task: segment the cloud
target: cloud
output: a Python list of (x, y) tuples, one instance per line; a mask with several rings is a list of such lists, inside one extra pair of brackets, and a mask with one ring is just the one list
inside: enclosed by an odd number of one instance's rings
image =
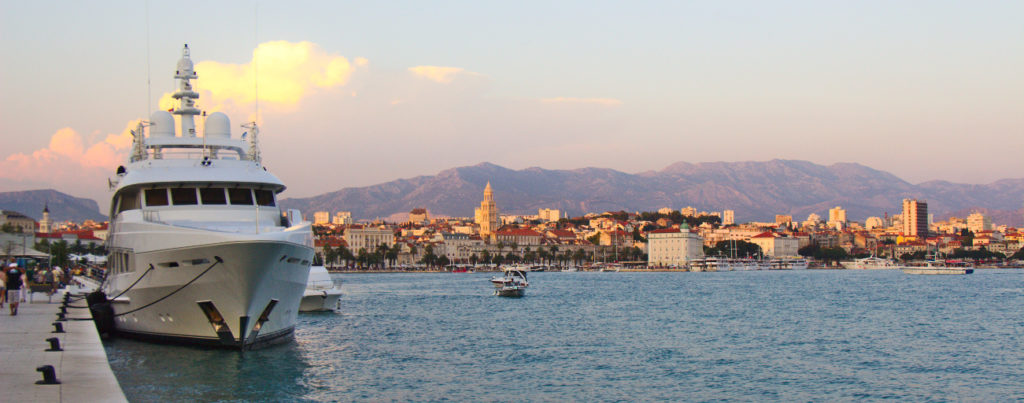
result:
[[(309, 42), (272, 41), (259, 44), (253, 53), (253, 59), (244, 64), (223, 63), (215, 61), (200, 61), (194, 65), (198, 76), (194, 87), (200, 94), (200, 108), (212, 112), (253, 103), (258, 92), (258, 100), (262, 106), (293, 108), (302, 100), (318, 89), (328, 89), (343, 86), (348, 83), (356, 67), (367, 67), (368, 61), (364, 58), (356, 58), (354, 65), (345, 57), (325, 51), (316, 44)], [(165, 110), (175, 107), (176, 101), (166, 92), (159, 101), (160, 108)], [(258, 83), (254, 82), (254, 73), (258, 78)]]
[(124, 161), (131, 142), (130, 130), (134, 128), (138, 121), (132, 121), (121, 134), (109, 134), (101, 141), (86, 146), (84, 137), (72, 128), (62, 128), (52, 135), (48, 147), (34, 151), (30, 154), (18, 153), (10, 155), (0, 163), (0, 177), (11, 180), (58, 179), (71, 172), (55, 172), (54, 168), (64, 168), (74, 170), (81, 168), (94, 168), (111, 169)]
[(435, 82), (445, 84), (449, 84), (458, 77), (463, 75), (478, 76), (481, 74), (467, 71), (461, 68), (436, 66), (417, 66), (408, 68), (408, 71), (419, 77), (423, 77)]
[(610, 98), (584, 98), (562, 97), (558, 97), (554, 98), (547, 98), (539, 100), (543, 103), (552, 104), (591, 104), (607, 106), (618, 106), (623, 104), (623, 102), (619, 100)]

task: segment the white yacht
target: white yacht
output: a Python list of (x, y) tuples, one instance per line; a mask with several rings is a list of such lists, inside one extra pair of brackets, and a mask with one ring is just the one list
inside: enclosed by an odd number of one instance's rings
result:
[(308, 279), (299, 310), (301, 312), (333, 311), (337, 309), (342, 292), (339, 285), (335, 284), (334, 280), (330, 277), (330, 273), (322, 266), (311, 266)]
[(877, 269), (898, 269), (901, 267), (889, 259), (885, 259), (872, 256), (866, 258), (856, 259), (852, 261), (844, 261), (839, 263), (846, 269), (866, 269), (870, 270)]
[[(233, 138), (228, 116), (218, 112), (206, 115), (194, 105), (199, 94), (192, 89), (192, 80), (197, 78), (186, 44), (175, 74), (179, 87), (172, 97), (179, 102), (172, 112), (158, 111), (134, 130), (130, 161), (109, 182), (114, 191), (110, 214), (108, 273), (100, 294), (89, 299), (97, 324), (108, 322), (116, 335), (173, 343), (203, 344), (244, 350), (291, 339), (313, 256), (311, 225), (295, 209), (283, 214), (275, 198), (286, 186), (262, 166), (255, 123), (242, 126), (247, 131)], [(205, 128), (201, 134), (197, 132), (195, 117), (200, 115)]]

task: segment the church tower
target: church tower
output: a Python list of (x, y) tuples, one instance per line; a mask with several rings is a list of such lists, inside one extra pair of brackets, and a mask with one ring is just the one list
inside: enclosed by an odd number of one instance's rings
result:
[(50, 218), (50, 214), (48, 208), (48, 202), (44, 206), (43, 215), (42, 219), (39, 224), (40, 225), (39, 230), (40, 233), (51, 233), (51, 227), (52, 223)]
[(480, 226), (480, 233), (481, 237), (486, 239), (495, 233), (499, 227), (499, 212), (493, 197), (493, 191), (488, 181), (484, 193), (484, 199), (481, 203), (480, 207), (475, 210), (475, 223)]

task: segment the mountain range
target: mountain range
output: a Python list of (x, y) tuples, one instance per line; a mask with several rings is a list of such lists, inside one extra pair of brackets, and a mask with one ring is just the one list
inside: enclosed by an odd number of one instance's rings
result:
[(19, 212), (38, 221), (42, 218), (42, 214), (44, 207), (49, 209), (51, 219), (55, 222), (70, 221), (81, 223), (86, 220), (101, 222), (108, 220), (106, 214), (100, 213), (97, 202), (91, 199), (71, 196), (52, 189), (45, 190), (18, 191), (12, 192), (0, 192), (0, 209)]
[[(605, 168), (586, 168), (570, 170), (549, 170), (536, 167), (514, 170), (488, 163), (449, 169), (434, 175), (402, 179), (366, 187), (348, 188), (307, 198), (287, 198), (279, 201), (283, 208), (299, 208), (310, 219), (313, 211), (351, 211), (355, 219), (387, 218), (395, 221), (415, 208), (427, 208), (433, 216), (471, 217), (483, 198), (483, 189), (490, 181), (501, 214), (536, 214), (539, 208), (558, 209), (571, 216), (608, 211), (654, 211), (664, 207), (676, 209), (689, 206), (705, 211), (735, 210), (736, 221), (774, 221), (775, 214), (785, 214), (800, 222), (813, 212), (826, 219), (830, 207), (842, 206), (851, 220), (861, 221), (870, 216), (900, 213), (902, 198), (925, 199), (936, 221), (953, 215), (963, 217), (976, 210), (991, 216), (995, 223), (1024, 227), (1024, 179), (1004, 179), (988, 184), (961, 184), (939, 181), (911, 184), (889, 173), (854, 163), (840, 163), (827, 166), (797, 160), (773, 160), (755, 162), (675, 163), (661, 170), (632, 174)], [(17, 211), (39, 220), (47, 203), (54, 221), (106, 220), (94, 200), (70, 196), (51, 189), (0, 193), (0, 209)]]
[(903, 198), (925, 199), (937, 221), (957, 212), (960, 217), (981, 209), (996, 218), (996, 224), (1024, 226), (1024, 178), (1000, 180), (986, 185), (961, 184), (939, 181), (911, 184), (889, 173), (854, 163), (839, 163), (827, 166), (796, 160), (772, 160), (752, 162), (675, 163), (661, 170), (631, 174), (604, 168), (586, 168), (571, 170), (550, 170), (534, 167), (521, 170), (513, 170), (489, 163), (444, 170), (436, 175), (397, 180), (367, 187), (347, 188), (313, 197), (283, 199), (282, 206), (301, 209), (306, 215), (316, 211), (351, 211), (355, 219), (385, 218), (408, 212), (415, 208), (426, 208), (435, 216), (472, 217), (481, 200), (486, 183), (491, 183), (499, 209), (505, 214), (536, 214), (539, 208), (558, 209), (572, 216), (605, 211), (653, 211), (665, 207), (677, 209), (688, 206), (707, 211), (735, 210), (736, 221), (773, 221), (776, 214), (792, 215), (794, 220), (801, 221), (813, 212), (826, 219), (830, 207), (842, 206), (851, 220), (863, 221), (866, 217), (900, 213)]

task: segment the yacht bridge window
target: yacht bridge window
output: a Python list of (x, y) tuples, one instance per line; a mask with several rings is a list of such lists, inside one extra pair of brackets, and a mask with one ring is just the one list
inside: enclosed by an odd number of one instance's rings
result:
[(275, 206), (274, 195), (272, 191), (268, 190), (255, 190), (256, 199), (258, 206)]
[(228, 190), (229, 200), (232, 205), (253, 205), (253, 199), (252, 190), (248, 188), (233, 188)]
[(137, 190), (129, 190), (121, 193), (118, 198), (119, 199), (117, 212), (119, 213), (127, 210), (138, 209), (141, 207), (139, 198)]
[(156, 189), (146, 189), (144, 192), (146, 205), (147, 207), (160, 206), (165, 206), (169, 205), (169, 201), (167, 193), (167, 189), (161, 188)]
[(223, 205), (227, 204), (227, 200), (225, 194), (225, 188), (214, 187), (216, 188), (200, 188), (199, 190), (202, 204), (207, 205)]
[(172, 201), (174, 205), (198, 205), (198, 200), (196, 194), (196, 188), (172, 188), (171, 191)]

